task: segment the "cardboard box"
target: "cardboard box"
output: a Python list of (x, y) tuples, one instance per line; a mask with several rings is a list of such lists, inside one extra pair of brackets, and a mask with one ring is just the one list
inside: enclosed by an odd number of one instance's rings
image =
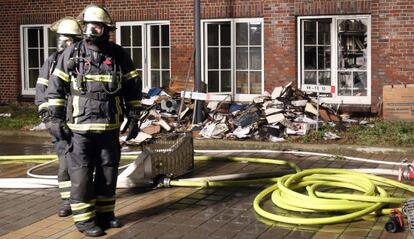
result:
[(405, 121), (414, 122), (414, 84), (410, 84), (406, 85), (387, 85), (383, 87), (383, 116), (384, 120), (396, 121), (399, 120)]

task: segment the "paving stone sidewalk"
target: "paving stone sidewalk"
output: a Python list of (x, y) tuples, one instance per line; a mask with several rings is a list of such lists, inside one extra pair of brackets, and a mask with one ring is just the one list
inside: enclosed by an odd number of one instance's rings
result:
[[(404, 232), (392, 234), (384, 231), (383, 226), (389, 217), (367, 217), (362, 220), (354, 222), (321, 226), (299, 226), (267, 221), (255, 214), (252, 205), (253, 198), (265, 187), (221, 188), (210, 188), (206, 189), (194, 188), (175, 187), (154, 190), (142, 189), (123, 189), (117, 191), (118, 197), (116, 208), (116, 214), (124, 224), (123, 228), (106, 230), (107, 234), (103, 238), (123, 239), (132, 238), (183, 238), (187, 239), (200, 238), (273, 238), (281, 238), (348, 239), (376, 238), (387, 239), (400, 239), (413, 238), (407, 228)], [(8, 189), (0, 189), (0, 238), (84, 238), (75, 228), (71, 218), (59, 218), (56, 214), (58, 206), (60, 202), (57, 189), (26, 190)], [(311, 168), (397, 168), (394, 166), (371, 164), (352, 161), (322, 159), (317, 157), (299, 157), (291, 155), (276, 155), (272, 154), (264, 155), (256, 153), (252, 155), (256, 156), (289, 160), (298, 164), (302, 169)], [(205, 176), (244, 172), (268, 171), (272, 169), (286, 169), (279, 166), (240, 163), (218, 162), (197, 162), (195, 171), (192, 176)], [(22, 177), (31, 165), (23, 164), (0, 164), (0, 177)], [(353, 156), (390, 161), (399, 161), (407, 155), (395, 155), (354, 153)], [(393, 196), (409, 196), (398, 190), (394, 190)], [(50, 169), (51, 171), (56, 170), (56, 165)]]

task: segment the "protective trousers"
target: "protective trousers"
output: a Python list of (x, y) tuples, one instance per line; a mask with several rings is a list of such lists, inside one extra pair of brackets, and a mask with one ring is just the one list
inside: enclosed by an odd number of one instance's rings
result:
[(56, 152), (58, 157), (59, 164), (58, 173), (58, 185), (61, 197), (65, 204), (68, 201), (70, 197), (70, 190), (71, 184), (69, 175), (68, 171), (68, 167), (67, 163), (66, 154), (68, 147), (68, 142), (65, 140), (59, 139), (52, 136), (52, 141), (55, 147)]
[(78, 230), (86, 230), (96, 225), (96, 222), (108, 221), (114, 218), (115, 198), (115, 194), (119, 162), (120, 158), (119, 130), (114, 130), (101, 133), (79, 133), (73, 132), (72, 141), (68, 153), (68, 160), (69, 172), (71, 180), (71, 189), (70, 200), (73, 217), (76, 226)]

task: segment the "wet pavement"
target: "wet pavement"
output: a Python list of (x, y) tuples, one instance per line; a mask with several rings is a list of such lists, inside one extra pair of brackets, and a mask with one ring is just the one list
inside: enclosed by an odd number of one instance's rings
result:
[[(257, 187), (193, 188), (176, 187), (160, 189), (117, 189), (117, 195), (116, 214), (124, 224), (123, 228), (106, 230), (107, 234), (102, 238), (184, 238), (188, 239), (199, 238), (296, 238), (332, 239), (337, 238), (345, 239), (349, 238), (356, 239), (364, 238), (399, 239), (413, 238), (407, 228), (402, 232), (393, 234), (384, 231), (384, 224), (389, 218), (385, 216), (377, 217), (371, 216), (352, 222), (320, 226), (308, 226), (292, 225), (265, 220), (254, 212), (252, 204), (254, 198), (265, 186)], [(18, 189), (0, 189), (0, 238), (83, 238), (82, 234), (76, 231), (71, 218), (59, 218), (56, 214), (60, 201), (57, 189), (26, 190)], [(333, 160), (317, 157), (299, 157), (295, 155), (264, 154), (256, 153), (243, 155), (288, 160), (294, 162), (303, 169), (315, 168), (398, 168), (395, 166), (363, 163), (353, 161)], [(195, 161), (195, 171), (189, 176), (194, 177), (246, 172), (254, 172), (287, 169), (280, 166), (272, 166), (259, 164)], [(0, 163), (0, 177), (23, 177), (27, 169), (36, 163)], [(350, 156), (355, 156), (373, 159), (391, 161), (399, 161), (408, 156), (401, 154), (374, 154), (352, 152)], [(34, 143), (25, 143), (26, 148), (24, 152), (30, 154), (50, 152), (51, 148), (47, 141)], [(0, 142), (0, 154), (15, 154), (19, 147), (12, 144), (5, 146)], [(49, 174), (57, 170), (57, 164), (52, 164), (35, 172), (41, 174)], [(394, 190), (391, 195), (409, 197), (414, 196), (399, 190)], [(263, 207), (278, 210), (266, 200)], [(247, 143), (240, 142), (238, 147), (246, 150)], [(196, 148), (203, 144), (196, 141)], [(221, 143), (221, 148), (229, 148)]]

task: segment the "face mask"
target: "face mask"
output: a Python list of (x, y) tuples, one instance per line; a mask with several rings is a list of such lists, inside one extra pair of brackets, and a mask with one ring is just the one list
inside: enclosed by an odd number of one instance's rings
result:
[(57, 50), (59, 53), (63, 51), (65, 48), (73, 43), (73, 38), (69, 36), (61, 35), (59, 35), (57, 39)]
[(102, 24), (96, 23), (88, 23), (84, 26), (83, 33), (87, 39), (91, 39), (92, 40), (101, 37), (104, 33), (104, 28)]

